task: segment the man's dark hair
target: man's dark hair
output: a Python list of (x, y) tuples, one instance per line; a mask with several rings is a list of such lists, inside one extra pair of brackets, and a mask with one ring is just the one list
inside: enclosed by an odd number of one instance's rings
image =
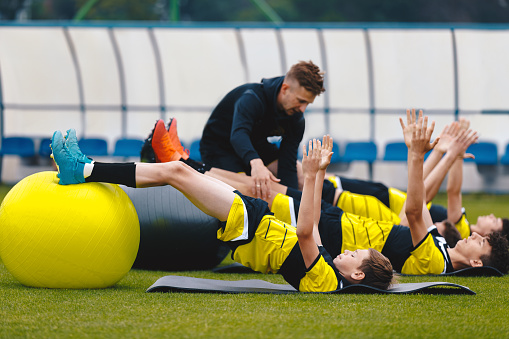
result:
[(306, 61), (301, 61), (296, 64), (292, 66), (286, 75), (286, 79), (294, 79), (303, 87), (314, 95), (316, 96), (319, 95), (325, 91), (325, 89), (323, 86), (323, 77), (324, 73), (320, 71), (319, 67), (311, 61), (305, 62)]
[(490, 255), (484, 255), (479, 258), (483, 261), (483, 266), (490, 266), (496, 268), (504, 274), (508, 272), (509, 254), (509, 242), (507, 238), (503, 235), (501, 231), (491, 233), (487, 236), (488, 242), (492, 246), (492, 251)]

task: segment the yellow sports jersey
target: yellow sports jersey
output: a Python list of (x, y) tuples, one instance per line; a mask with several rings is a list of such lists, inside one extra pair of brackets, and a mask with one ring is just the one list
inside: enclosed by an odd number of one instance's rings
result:
[[(448, 273), (453, 271), (447, 251), (448, 246), (434, 226), (430, 227), (427, 237), (416, 247), (413, 246), (409, 227), (395, 225), (391, 222), (374, 220), (374, 219), (343, 212), (334, 207), (322, 212), (319, 228), (324, 248), (333, 256), (343, 253), (346, 249), (350, 250), (374, 248), (389, 258), (395, 270), (402, 273), (415, 275)], [(284, 204), (290, 204), (290, 200), (284, 195), (275, 196), (278, 208), (272, 210), (276, 214), (291, 221), (289, 214), (290, 209)], [(333, 213), (334, 209), (338, 212)]]
[(471, 235), (471, 232), (470, 225), (466, 217), (465, 210), (463, 207), (462, 212), (463, 212), (461, 217), (459, 221), (455, 224), (456, 227), (459, 232), (462, 239), (467, 238)]
[[(339, 197), (337, 204), (337, 207), (341, 208), (343, 211), (362, 216), (382, 221), (389, 221), (395, 224), (400, 224), (399, 211), (401, 210), (402, 204), (397, 212), (393, 210), (384, 204), (374, 196), (358, 194), (347, 191), (343, 191)], [(394, 201), (398, 199), (390, 199)]]
[(403, 266), (401, 273), (412, 275), (442, 274), (454, 271), (447, 249), (448, 247), (444, 238), (440, 236), (435, 226), (431, 226), (427, 235), (411, 252), (410, 257), (408, 258)]
[(297, 242), (296, 228), (288, 224), (279, 221), (273, 216), (265, 216), (260, 223), (255, 233), (254, 237), (249, 243), (239, 246), (234, 253), (234, 260), (261, 273), (277, 273), (291, 251)]
[[(277, 219), (272, 215), (264, 215), (258, 225), (249, 225), (248, 210), (240, 196), (236, 195), (229, 214), (225, 227), (218, 230), (217, 237), (220, 241), (228, 242), (243, 241), (248, 240), (249, 228), (256, 227), (254, 237), (249, 241), (235, 248), (233, 255), (233, 259), (245, 266), (262, 273), (277, 273), (292, 251), (294, 247), (298, 245), (295, 227)], [(333, 268), (324, 259), (320, 253), (314, 264), (308, 269), (300, 280), (299, 291), (308, 292), (323, 292), (336, 290), (339, 285), (339, 281)]]
[[(381, 221), (389, 221), (395, 224), (400, 224), (401, 220), (399, 216), (403, 208), (407, 195), (406, 193), (395, 188), (387, 188), (383, 190), (388, 194), (388, 205), (380, 200), (376, 195), (366, 194), (371, 191), (368, 189), (361, 193), (359, 192), (353, 192), (346, 190), (342, 191), (338, 199), (336, 206), (346, 212), (370, 218)], [(326, 179), (333, 183), (334, 187), (337, 188), (341, 186), (341, 179), (336, 176), (332, 176)], [(369, 189), (371, 182), (365, 182), (365, 183)], [(431, 204), (430, 202), (427, 207), (430, 208)]]
[[(339, 224), (342, 229), (342, 239), (341, 254), (345, 249), (352, 250), (373, 248), (381, 252), (384, 245), (393, 226), (393, 222), (384, 221), (380, 221), (370, 218), (349, 213), (342, 213)], [(296, 219), (295, 212), (293, 208), (293, 203), (290, 197), (278, 193), (274, 199), (271, 210), (277, 219), (286, 222), (290, 222)]]
[(364, 249), (373, 248), (382, 253), (382, 251), (390, 233), (394, 225), (392, 222), (380, 221), (348, 213), (343, 213), (341, 216), (342, 240), (341, 252), (343, 252), (347, 249), (353, 251), (357, 249)]
[(322, 292), (333, 291), (338, 289), (338, 283), (342, 284), (338, 280), (335, 273), (331, 267), (325, 260), (323, 256), (319, 255), (318, 260), (306, 273), (305, 277), (300, 280), (299, 291), (306, 292)]

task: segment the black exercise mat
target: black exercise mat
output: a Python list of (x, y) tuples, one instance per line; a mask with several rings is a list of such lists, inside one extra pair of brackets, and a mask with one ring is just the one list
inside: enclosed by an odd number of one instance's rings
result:
[[(447, 273), (439, 275), (428, 275), (431, 276), (452, 276), (475, 277), (500, 277), (505, 275), (497, 269), (493, 267), (487, 266), (483, 266), (481, 267), (471, 267), (463, 269), (458, 270), (451, 273)], [(234, 263), (224, 266), (216, 267), (211, 270), (215, 273), (258, 273), (249, 268), (242, 265), (238, 263)], [(420, 276), (418, 275), (412, 275), (400, 274), (403, 276)]]
[[(146, 292), (177, 292), (200, 293), (272, 293), (276, 294), (293, 293), (299, 293), (293, 287), (287, 284), (276, 284), (261, 280), (256, 279), (248, 280), (230, 281), (213, 279), (206, 279), (182, 276), (170, 276), (159, 278), (153, 285), (148, 288)], [(386, 291), (359, 284), (351, 285), (339, 290), (323, 293), (370, 294), (378, 293), (391, 294), (409, 294), (413, 293), (432, 294), (464, 294), (475, 295), (475, 292), (464, 286), (446, 282), (424, 282), (422, 283), (413, 283), (397, 284)]]
[(444, 276), (453, 276), (476, 277), (500, 277), (504, 275), (502, 272), (495, 268), (490, 266), (484, 266), (480, 267), (471, 267), (463, 269), (458, 270), (451, 273), (441, 274)]

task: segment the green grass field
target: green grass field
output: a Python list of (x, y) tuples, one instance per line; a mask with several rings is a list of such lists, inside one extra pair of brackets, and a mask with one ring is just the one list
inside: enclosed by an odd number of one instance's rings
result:
[[(263, 279), (277, 283), (285, 283), (279, 275), (239, 274), (219, 274), (208, 271), (165, 272), (159, 271), (131, 270), (121, 281), (111, 288), (96, 290), (65, 290), (30, 288), (19, 284), (0, 261), (0, 338), (152, 338), (157, 337), (180, 338), (334, 338), (338, 337), (379, 338), (422, 338), (426, 337), (483, 338), (509, 338), (509, 322), (506, 315), (509, 310), (509, 275), (500, 278), (428, 277), (401, 277), (400, 282), (445, 281), (467, 286), (478, 295), (337, 295), (303, 294), (281, 295), (251, 294), (232, 295), (177, 293), (144, 293), (161, 276), (172, 274), (206, 278), (234, 280), (243, 279)], [(464, 202), (470, 220), (474, 223), (478, 216), (491, 212), (505, 217), (509, 196), (495, 195), (465, 195)], [(7, 193), (8, 187), (0, 187), (0, 197)], [(444, 203), (444, 197), (440, 196), (436, 201)], [(228, 257), (222, 264), (231, 263)]]

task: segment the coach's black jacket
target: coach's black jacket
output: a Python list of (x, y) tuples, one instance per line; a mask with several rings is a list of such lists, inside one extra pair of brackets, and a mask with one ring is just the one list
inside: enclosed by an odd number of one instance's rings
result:
[[(226, 95), (213, 111), (204, 129), (200, 145), (201, 158), (211, 158), (215, 154), (231, 154), (241, 159), (246, 173), (250, 174), (250, 160), (260, 157), (266, 165), (274, 160), (279, 159), (278, 177), (281, 178), (281, 183), (287, 186), (297, 188), (298, 186), (296, 170), (297, 151), (303, 136), (305, 126), (304, 115), (300, 113), (289, 116), (277, 110), (276, 101), (285, 76), (268, 79), (264, 79), (259, 83), (250, 83), (242, 85), (234, 89)], [(267, 141), (268, 136), (283, 136), (279, 149)]]

